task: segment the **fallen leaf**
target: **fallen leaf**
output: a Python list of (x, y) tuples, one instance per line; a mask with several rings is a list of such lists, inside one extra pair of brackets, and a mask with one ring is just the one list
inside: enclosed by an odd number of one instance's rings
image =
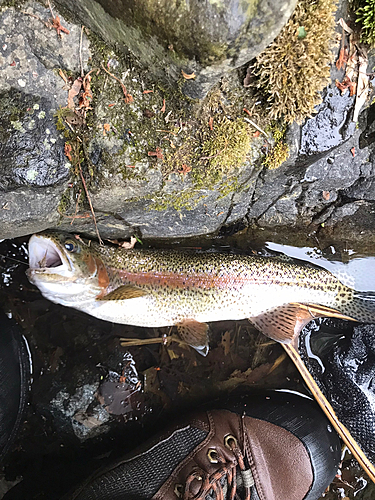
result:
[(107, 240), (110, 241), (110, 242), (119, 246), (122, 248), (126, 249), (130, 249), (134, 248), (134, 247), (137, 242), (138, 241), (136, 237), (132, 236), (130, 239), (130, 242), (125, 241), (121, 242), (118, 241), (120, 240)]
[(340, 90), (342, 95), (345, 94), (346, 90), (349, 89), (350, 95), (352, 97), (355, 93), (357, 85), (354, 81), (353, 83), (348, 76), (345, 76), (342, 82), (340, 82), (336, 78), (335, 83), (336, 87)]
[(78, 95), (81, 89), (82, 84), (82, 80), (79, 76), (73, 83), (68, 93), (68, 107), (69, 109), (73, 109), (75, 108), (74, 101), (74, 97)]
[(107, 132), (111, 131), (110, 130), (110, 124), (106, 123), (103, 126), (103, 135), (105, 136)]
[(10, 66), (12, 67), (16, 66), (16, 62), (13, 60), (11, 64), (10, 62)]
[(112, 103), (108, 105), (109, 108), (115, 106), (116, 104), (117, 103)]
[(164, 113), (166, 109), (166, 102), (164, 98), (163, 100), (163, 104), (161, 109), (160, 110), (161, 113)]
[(71, 32), (61, 25), (59, 16), (56, 16), (56, 17), (52, 19), (52, 28), (56, 29), (58, 35), (61, 36), (61, 32), (68, 34)]
[(146, 90), (142, 92), (144, 93), (142, 94), (147, 94), (155, 92), (152, 90)]
[(162, 151), (160, 147), (157, 147), (155, 151), (155, 152), (150, 151), (148, 152), (148, 156), (155, 156), (159, 159), (164, 159), (164, 157), (162, 153)]
[(348, 60), (349, 54), (347, 46), (343, 46), (340, 50), (338, 60), (337, 58), (336, 65), (337, 69), (342, 69), (346, 64)]
[(181, 168), (181, 169), (178, 170), (179, 173), (185, 175), (189, 172), (191, 171), (191, 167), (185, 164), (183, 164)]
[(91, 91), (91, 76), (89, 72), (84, 78), (82, 84), (84, 91), (80, 96), (79, 101), (79, 105), (82, 109), (82, 107), (86, 109), (91, 109), (90, 107), (92, 96), (93, 98)]
[(196, 78), (196, 74), (194, 72), (190, 74), (185, 73), (182, 69), (181, 72), (184, 78), (187, 79), (187, 80)]
[(343, 19), (344, 18), (340, 18), (340, 20), (338, 22), (342, 27), (348, 34), (352, 34), (353, 32), (353, 31), (347, 24)]
[(358, 82), (357, 85), (357, 93), (352, 122), (356, 122), (358, 119), (359, 113), (362, 107), (366, 101), (370, 90), (369, 81), (369, 77), (367, 76), (367, 72), (368, 60), (366, 55), (363, 51), (359, 56)]
[(260, 136), (260, 131), (257, 131), (253, 133), (253, 137), (257, 138), (258, 137)]
[(72, 146), (68, 143), (65, 143), (64, 149), (64, 153), (67, 157), (71, 163), (73, 163), (71, 154), (72, 150)]
[(133, 96), (129, 94), (127, 94), (124, 99), (125, 103), (128, 104), (134, 101)]
[(214, 118), (210, 116), (208, 123), (209, 127), (212, 132), (213, 129), (213, 124)]

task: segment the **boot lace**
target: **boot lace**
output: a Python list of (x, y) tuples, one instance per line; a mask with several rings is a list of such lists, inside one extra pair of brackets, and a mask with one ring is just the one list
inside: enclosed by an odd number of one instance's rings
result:
[[(214, 473), (210, 474), (199, 468), (193, 469), (187, 478), (182, 496), (183, 500), (205, 500), (208, 495), (217, 500), (251, 500), (251, 488), (254, 484), (254, 479), (245, 453), (242, 452), (236, 439), (234, 438), (227, 441), (226, 446), (233, 452), (233, 459), (229, 461), (216, 450), (216, 459), (220, 466)], [(201, 483), (198, 493), (193, 494), (191, 490), (192, 483), (197, 480)], [(244, 419), (242, 418), (241, 439), (243, 443), (246, 439), (244, 429)], [(241, 493), (241, 497), (238, 495), (237, 484), (242, 482)], [(241, 477), (237, 478), (239, 472)], [(224, 482), (223, 478), (227, 479)]]

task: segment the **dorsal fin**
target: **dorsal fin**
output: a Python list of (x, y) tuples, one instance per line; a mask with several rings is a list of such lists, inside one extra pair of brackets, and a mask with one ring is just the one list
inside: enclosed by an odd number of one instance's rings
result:
[(130, 285), (123, 285), (105, 295), (100, 294), (100, 295), (96, 297), (96, 300), (122, 300), (140, 297), (146, 295), (147, 292), (137, 287)]
[(283, 343), (288, 343), (298, 336), (304, 326), (314, 318), (325, 317), (333, 317), (348, 320), (353, 320), (353, 318), (342, 314), (337, 310), (324, 306), (314, 304), (290, 303), (270, 310), (255, 317), (248, 318), (263, 334), (276, 341)]

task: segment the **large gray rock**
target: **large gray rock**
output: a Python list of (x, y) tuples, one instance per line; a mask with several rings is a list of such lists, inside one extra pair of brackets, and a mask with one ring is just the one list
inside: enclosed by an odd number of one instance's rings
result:
[(184, 82), (184, 92), (192, 98), (202, 98), (223, 75), (251, 60), (269, 45), (278, 34), (292, 13), (296, 4), (296, 0), (213, 0), (203, 2), (196, 0), (161, 0), (157, 2), (153, 0), (114, 0), (110, 2), (103, 0), (57, 0), (58, 5), (66, 8), (108, 42), (117, 44), (120, 49), (133, 53), (155, 78), (173, 85), (178, 79), (182, 79), (181, 70), (188, 74), (195, 73), (196, 78)]
[[(43, 24), (42, 20), (47, 21), (51, 16), (50, 11), (34, 2), (27, 10), (40, 20), (11, 8), (7, 8), (0, 12), (0, 209), (0, 237), (5, 238), (26, 234), (46, 228), (59, 222), (60, 216), (57, 211), (63, 193), (67, 188), (71, 166), (64, 154), (64, 138), (56, 128), (54, 114), (59, 106), (66, 106), (67, 92), (63, 88), (65, 83), (57, 73), (58, 68), (68, 71), (79, 71), (79, 60), (80, 30), (78, 26), (71, 25), (62, 18), (61, 22), (70, 30), (69, 39), (60, 38)], [(83, 60), (87, 61), (89, 54), (87, 40), (84, 36), (82, 47)]]

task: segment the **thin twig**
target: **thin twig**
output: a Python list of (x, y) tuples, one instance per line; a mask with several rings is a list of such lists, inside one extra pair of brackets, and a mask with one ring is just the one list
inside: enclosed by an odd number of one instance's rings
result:
[(43, 23), (46, 27), (50, 29), (51, 27), (50, 23), (47, 22), (42, 19), (38, 16), (32, 13), (31, 13), (21, 10), (20, 12), (36, 19)]
[(102, 62), (101, 66), (103, 70), (113, 78), (119, 82), (122, 88), (123, 92), (125, 96), (127, 95), (127, 91), (125, 86), (123, 82), (117, 77), (114, 75), (108, 70), (105, 67)]
[(70, 224), (71, 225), (72, 225), (74, 221), (77, 216), (78, 212), (78, 207), (81, 194), (81, 188), (78, 193), (76, 202), (75, 211), (74, 215)]
[(50, 1), (51, 0), (48, 0), (48, 5), (53, 19), (56, 17), (54, 16)]
[(369, 460), (349, 431), (341, 422), (338, 418), (333, 408), (324, 395), (313, 378), (302, 360), (298, 351), (298, 347), (292, 344), (281, 344), (290, 357), (316, 400), (328, 418), (332, 425), (339, 434), (344, 442), (362, 467), (369, 476), (372, 481), (375, 482), (375, 467)]
[(57, 208), (58, 213), (62, 216), (68, 218), (77, 218), (79, 219), (92, 218), (92, 214), (90, 213), (85, 214), (81, 215), (70, 215), (64, 214), (59, 210), (61, 209)]
[(80, 176), (82, 181), (89, 204), (93, 219), (96, 231), (98, 238), (100, 244), (103, 245), (103, 242), (100, 236), (94, 211), (90, 197), (88, 191), (84, 177), (82, 171), (81, 166), (82, 165), (78, 164)]
[(246, 117), (244, 117), (244, 120), (251, 124), (254, 127), (260, 132), (265, 135), (265, 136), (268, 140), (269, 136), (269, 135), (255, 123), (253, 121)]
[(164, 344), (164, 345), (168, 344), (172, 341), (182, 345), (188, 345), (186, 342), (175, 336), (167, 336), (163, 335), (162, 337), (152, 338), (147, 339), (129, 338), (120, 338), (120, 345), (124, 347), (137, 346), (153, 344)]
[(82, 59), (82, 45), (83, 35), (84, 25), (82, 25), (81, 28), (80, 42), (79, 51), (80, 64), (81, 70), (81, 75), (82, 79), (84, 77), (84, 73)]

